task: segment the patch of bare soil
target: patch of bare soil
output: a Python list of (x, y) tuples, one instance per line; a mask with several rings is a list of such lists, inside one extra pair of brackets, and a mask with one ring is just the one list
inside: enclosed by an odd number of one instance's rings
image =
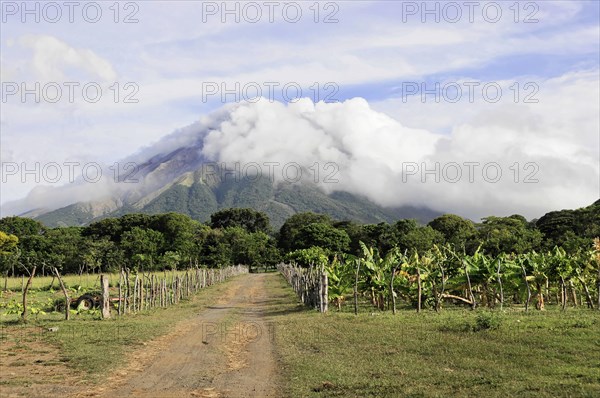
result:
[(37, 327), (25, 327), (23, 328), (4, 328), (0, 333), (0, 394), (1, 398), (24, 397), (34, 397), (65, 396), (82, 388), (78, 384), (80, 379), (60, 359), (60, 351), (56, 348), (48, 345), (44, 340), (42, 334), (51, 332)]
[(118, 371), (101, 385), (73, 394), (74, 397), (220, 397), (279, 397), (280, 393), (272, 332), (264, 316), (268, 303), (268, 294), (264, 284), (269, 275), (261, 274), (249, 274), (231, 281), (216, 303), (193, 318), (180, 322), (170, 333), (148, 343), (131, 356), (128, 365)]

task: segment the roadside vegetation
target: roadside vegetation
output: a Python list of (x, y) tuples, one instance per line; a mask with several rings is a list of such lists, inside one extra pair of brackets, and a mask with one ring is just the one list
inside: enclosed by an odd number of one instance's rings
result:
[(524, 312), (523, 306), (496, 312), (481, 308), (473, 311), (454, 307), (440, 313), (433, 311), (402, 311), (396, 315), (375, 310), (369, 300), (361, 300), (359, 314), (354, 315), (352, 310), (322, 314), (290, 302), (296, 297), (282, 278), (272, 280), (273, 294), (280, 297), (280, 307), (272, 319), (276, 326), (276, 342), (287, 386), (287, 397), (410, 397), (475, 396), (498, 397), (514, 396), (525, 397), (555, 397), (559, 396), (596, 397), (600, 395), (600, 314), (595, 311), (571, 309), (564, 313), (557, 305), (550, 305), (545, 312)]

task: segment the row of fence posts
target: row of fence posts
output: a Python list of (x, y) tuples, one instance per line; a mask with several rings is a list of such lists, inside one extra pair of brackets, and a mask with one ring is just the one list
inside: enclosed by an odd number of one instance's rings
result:
[[(186, 299), (195, 294), (201, 289), (226, 280), (231, 277), (248, 272), (248, 266), (237, 265), (219, 269), (193, 268), (186, 270), (184, 274), (180, 272), (169, 275), (165, 272), (164, 277), (160, 278), (154, 274), (136, 273), (132, 275), (130, 270), (126, 268), (121, 270), (118, 285), (117, 314), (121, 315), (133, 313), (158, 307), (164, 308), (169, 306), (178, 304), (182, 299)], [(110, 298), (108, 278), (101, 274), (102, 298), (102, 318), (110, 318)]]
[(318, 309), (321, 312), (328, 312), (328, 278), (326, 272), (322, 269), (318, 269), (315, 265), (305, 268), (295, 265), (282, 263), (277, 265), (277, 269), (281, 273), (297, 294), (301, 301), (307, 306)]

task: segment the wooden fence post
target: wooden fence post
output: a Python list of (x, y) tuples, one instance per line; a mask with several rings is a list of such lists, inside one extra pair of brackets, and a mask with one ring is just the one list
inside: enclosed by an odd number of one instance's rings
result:
[(111, 317), (110, 310), (109, 284), (109, 279), (102, 274), (100, 277), (100, 280), (102, 288), (102, 318), (107, 319)]
[(328, 310), (328, 277), (326, 272), (323, 272), (321, 276), (322, 286), (322, 297), (321, 295), (322, 307), (321, 305), (322, 311), (320, 312), (326, 313)]
[(130, 310), (130, 304), (131, 306), (130, 299), (130, 282), (129, 278), (130, 272), (129, 268), (127, 268), (126, 267), (124, 276), (125, 280), (126, 288), (125, 288), (124, 309), (125, 313), (128, 313)]
[(23, 311), (21, 315), (22, 321), (25, 322), (27, 321), (27, 293), (31, 284), (36, 271), (37, 266), (34, 266), (32, 270), (31, 274), (26, 284), (23, 289), (23, 296), (22, 301), (23, 307)]
[(53, 268), (54, 272), (59, 281), (61, 288), (62, 291), (65, 297), (65, 320), (69, 320), (70, 314), (70, 306), (71, 300), (66, 289), (61, 277), (56, 267)]
[(121, 268), (119, 277), (118, 290), (119, 297), (118, 306), (118, 314), (119, 316), (123, 314), (124, 307), (123, 296), (123, 286), (122, 286), (124, 279), (124, 272), (122, 268)]

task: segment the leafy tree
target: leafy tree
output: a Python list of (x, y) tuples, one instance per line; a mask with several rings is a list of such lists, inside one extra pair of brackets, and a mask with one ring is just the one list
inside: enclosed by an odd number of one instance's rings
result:
[(8, 234), (0, 230), (0, 255), (9, 254), (13, 253), (16, 250), (19, 239), (16, 235)]
[(396, 231), (392, 225), (383, 222), (378, 224), (369, 224), (361, 226), (359, 240), (363, 242), (368, 246), (372, 246), (378, 249), (382, 253), (386, 253), (388, 252), (398, 245), (398, 237)]
[(44, 238), (45, 246), (37, 249), (43, 259), (41, 261), (44, 266), (46, 265), (56, 267), (66, 273), (75, 273), (82, 274), (87, 266), (88, 271), (97, 268), (97, 263), (92, 259), (93, 255), (91, 253), (94, 240), (81, 237), (82, 228), (78, 227), (61, 227), (48, 230)]
[(482, 243), (482, 249), (487, 253), (495, 257), (502, 253), (526, 253), (526, 252), (539, 249), (542, 238), (541, 234), (538, 230), (529, 228), (526, 220), (521, 216), (515, 215), (508, 217), (488, 217), (483, 219), (478, 231), (478, 238)]
[(257, 232), (270, 233), (271, 229), (268, 216), (264, 213), (248, 208), (232, 208), (221, 210), (211, 215), (211, 220), (210, 224), (212, 228), (242, 227), (249, 232)]
[(467, 246), (467, 242), (475, 236), (477, 231), (473, 222), (469, 220), (453, 214), (445, 214), (431, 221), (428, 225), (440, 233), (444, 236), (444, 241), (459, 249), (463, 249)]
[(150, 267), (155, 263), (160, 249), (164, 244), (164, 239), (163, 234), (152, 229), (144, 229), (140, 227), (134, 227), (122, 235), (121, 241), (121, 246), (128, 257), (135, 260), (135, 265), (142, 270), (145, 268)]
[(194, 251), (194, 234), (200, 223), (191, 219), (186, 215), (174, 213), (167, 213), (165, 214), (157, 215), (153, 217), (152, 225), (152, 229), (161, 233), (164, 241), (163, 246), (159, 249), (162, 251), (170, 251), (179, 253), (181, 257), (181, 261), (190, 261)]
[(119, 243), (121, 239), (121, 235), (123, 232), (123, 227), (120, 218), (106, 218), (99, 221), (93, 223), (83, 229), (82, 234), (84, 236), (96, 238), (107, 237), (114, 243)]
[(350, 239), (350, 243), (349, 252), (357, 256), (361, 254), (362, 250), (359, 243), (361, 240), (366, 241), (363, 232), (363, 225), (357, 223), (352, 221), (337, 221), (332, 224), (337, 229), (345, 231), (348, 235)]
[(287, 219), (280, 229), (278, 239), (278, 246), (284, 253), (294, 249), (294, 243), (299, 230), (303, 226), (314, 223), (320, 223), (331, 224), (332, 222), (331, 218), (326, 215), (309, 212), (299, 213), (293, 215)]
[(16, 265), (16, 262), (20, 253), (19, 254), (18, 244), (19, 240), (17, 236), (0, 231), (0, 272), (8, 274), (8, 271)]
[(403, 219), (396, 222), (393, 226), (398, 239), (415, 230), (420, 226), (417, 221), (413, 219)]
[(580, 209), (570, 210), (553, 211), (546, 214), (537, 221), (535, 225), (542, 233), (544, 237), (543, 248), (549, 250), (556, 246), (562, 247), (570, 253), (575, 253), (579, 248), (593, 244), (591, 239), (600, 236), (600, 199), (593, 204)]
[(299, 228), (295, 236), (295, 239), (292, 245), (292, 249), (300, 249), (315, 246), (321, 247), (331, 252), (344, 252), (349, 249), (350, 239), (347, 233), (334, 227), (330, 224), (324, 223), (310, 223)]
[(422, 254), (424, 253), (436, 244), (441, 244), (444, 239), (443, 235), (429, 226), (425, 226), (410, 230), (408, 233), (399, 237), (399, 247), (402, 252), (406, 251), (410, 253), (416, 252)]
[(225, 267), (232, 264), (231, 260), (232, 256), (232, 250), (225, 238), (224, 233), (221, 229), (214, 229), (209, 231), (206, 234), (199, 248), (199, 256), (201, 263), (208, 265), (210, 267), (216, 268)]
[(231, 264), (244, 264), (251, 267), (268, 266), (273, 266), (279, 261), (279, 253), (275, 246), (275, 241), (268, 235), (263, 232), (250, 233), (240, 227), (231, 227), (224, 230), (224, 238), (227, 242), (231, 250)]
[[(171, 251), (167, 251), (161, 256), (159, 261), (163, 264), (165, 269), (173, 270), (177, 269), (177, 265), (180, 263), (181, 259), (180, 255), (176, 252)], [(143, 256), (142, 259), (143, 261)]]
[(309, 248), (295, 250), (286, 254), (285, 259), (286, 262), (293, 262), (299, 265), (304, 267), (315, 266), (319, 267), (324, 266), (328, 263), (328, 254), (323, 248), (314, 246)]
[(22, 217), (14, 216), (12, 217), (7, 217), (0, 219), (0, 230), (13, 235), (19, 237), (34, 235), (41, 235), (46, 231), (46, 227), (41, 223), (32, 219)]
[(108, 238), (105, 237), (94, 241), (98, 253), (100, 264), (100, 271), (113, 272), (118, 271), (126, 262), (124, 251), (116, 244)]

